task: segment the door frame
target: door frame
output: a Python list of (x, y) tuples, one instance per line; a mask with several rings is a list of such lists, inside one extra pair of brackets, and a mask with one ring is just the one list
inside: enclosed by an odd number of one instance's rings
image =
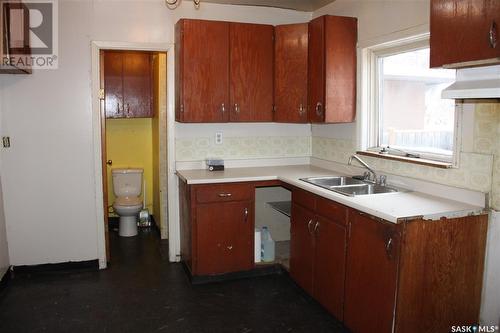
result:
[(92, 120), (94, 164), (97, 241), (97, 252), (99, 263), (99, 269), (107, 268), (105, 225), (104, 215), (106, 211), (103, 204), (103, 164), (101, 146), (103, 138), (101, 136), (101, 120), (99, 91), (100, 87), (100, 51), (105, 49), (112, 50), (132, 50), (166, 52), (167, 56), (167, 131), (167, 191), (166, 202), (162, 202), (161, 205), (167, 204), (167, 214), (165, 221), (168, 225), (169, 253), (169, 261), (174, 262), (180, 260), (180, 241), (178, 195), (175, 161), (175, 108), (174, 87), (175, 77), (174, 72), (175, 64), (174, 43), (144, 43), (101, 41), (91, 41), (91, 85), (92, 107)]

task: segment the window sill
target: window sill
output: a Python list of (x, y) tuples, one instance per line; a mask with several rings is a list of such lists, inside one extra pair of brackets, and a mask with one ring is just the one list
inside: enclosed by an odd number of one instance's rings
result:
[(453, 167), (451, 163), (445, 162), (436, 161), (427, 159), (419, 158), (413, 158), (401, 156), (392, 155), (384, 154), (380, 154), (379, 152), (365, 151), (357, 151), (357, 154), (367, 156), (397, 161), (415, 164), (433, 167), (444, 169), (448, 169)]

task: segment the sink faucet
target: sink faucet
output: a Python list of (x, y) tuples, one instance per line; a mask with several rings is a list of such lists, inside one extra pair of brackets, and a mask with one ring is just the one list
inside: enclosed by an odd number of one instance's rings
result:
[[(357, 160), (360, 164), (368, 170), (368, 180), (373, 180), (374, 182), (382, 185), (385, 186), (386, 180), (386, 176), (380, 176), (380, 179), (378, 179), (376, 172), (365, 162), (358, 156), (357, 155), (353, 155), (349, 158), (348, 163), (348, 165), (352, 165), (352, 163), (353, 159)], [(370, 178), (370, 174), (372, 175), (372, 179)]]

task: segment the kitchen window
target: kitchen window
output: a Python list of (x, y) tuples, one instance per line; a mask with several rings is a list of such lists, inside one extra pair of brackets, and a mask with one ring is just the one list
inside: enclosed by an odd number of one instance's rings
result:
[(428, 36), (407, 41), (394, 43), (369, 49), (367, 54), (369, 72), (368, 76), (369, 90), (371, 98), (366, 109), (368, 114), (366, 146), (369, 151), (381, 152), (389, 156), (398, 156), (450, 163), (454, 162), (458, 121), (455, 109), (455, 100), (441, 99), (441, 92), (455, 80), (455, 70), (447, 69), (430, 69), (429, 64), (429, 51)]

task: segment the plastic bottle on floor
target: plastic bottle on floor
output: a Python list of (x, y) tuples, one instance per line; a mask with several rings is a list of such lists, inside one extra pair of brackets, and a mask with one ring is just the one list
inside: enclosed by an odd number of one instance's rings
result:
[(271, 236), (270, 232), (266, 226), (262, 227), (261, 235), (262, 253), (262, 261), (265, 262), (271, 262), (275, 260), (275, 243)]

